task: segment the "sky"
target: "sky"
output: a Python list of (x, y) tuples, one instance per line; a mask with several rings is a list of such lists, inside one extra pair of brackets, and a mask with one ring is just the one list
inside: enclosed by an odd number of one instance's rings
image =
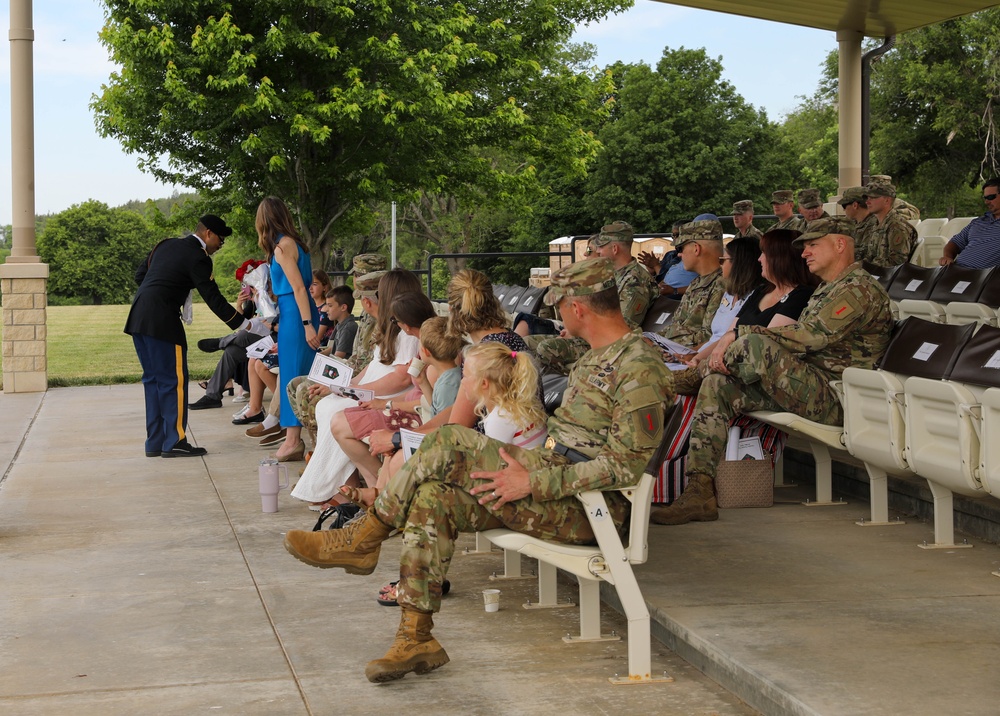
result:
[[(115, 207), (131, 200), (168, 197), (174, 190), (138, 170), (136, 157), (125, 154), (116, 141), (98, 136), (89, 104), (114, 69), (97, 35), (104, 22), (103, 6), (96, 0), (34, 0), (35, 209), (37, 214), (54, 213), (93, 198)], [(823, 59), (837, 45), (834, 33), (692, 9), (646, 0), (637, 0), (632, 10), (577, 29), (574, 41), (591, 43), (597, 47), (596, 64), (602, 67), (619, 60), (629, 63), (642, 61), (654, 67), (666, 47), (705, 47), (710, 57), (721, 58), (725, 77), (749, 103), (765, 109), (771, 119), (779, 120), (798, 105), (799, 97), (811, 95), (817, 87)], [(0, 53), (0, 225), (11, 222), (10, 42)], [(10, 28), (9, 0), (0, 0), (0, 27)]]

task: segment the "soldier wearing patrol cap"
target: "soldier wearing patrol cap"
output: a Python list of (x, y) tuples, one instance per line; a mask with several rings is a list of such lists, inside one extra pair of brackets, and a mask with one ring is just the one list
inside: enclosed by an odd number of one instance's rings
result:
[(776, 229), (788, 229), (802, 231), (805, 224), (805, 221), (796, 215), (793, 210), (793, 192), (790, 190), (777, 190), (772, 193), (771, 203), (773, 212), (779, 220), (766, 230), (769, 231)]
[(877, 220), (868, 228), (861, 242), (861, 253), (864, 258), (879, 266), (893, 266), (908, 262), (916, 242), (917, 237), (915, 228), (892, 208), (896, 192), (894, 186), (890, 182), (871, 180), (867, 186), (868, 207)]
[(659, 333), (668, 338), (689, 347), (699, 346), (712, 336), (711, 322), (725, 292), (719, 260), (723, 253), (722, 227), (717, 219), (704, 219), (682, 225), (675, 247), (686, 269), (697, 273), (698, 277), (690, 283), (674, 315), (673, 321)]
[(736, 228), (735, 238), (753, 237), (759, 240), (762, 236), (762, 232), (753, 225), (754, 207), (752, 200), (738, 200), (733, 205), (732, 212), (734, 224)]
[(801, 190), (798, 194), (798, 208), (804, 220), (807, 222), (829, 217), (829, 215), (823, 208), (823, 203), (818, 189), (812, 188)]
[(374, 253), (357, 254), (352, 261), (352, 267), (348, 272), (349, 275), (358, 276), (377, 271), (384, 271), (387, 267), (387, 261), (382, 255)]
[[(491, 439), (473, 430), (452, 425), (428, 434), (417, 453), (393, 476), (372, 507), (359, 519), (341, 530), (289, 531), (285, 538), (285, 549), (302, 562), (321, 568), (340, 567), (353, 574), (372, 574), (378, 563), (381, 544), (397, 528), (404, 536), (396, 598), (402, 613), (395, 641), (383, 658), (368, 663), (365, 676), (372, 682), (395, 680), (411, 672), (426, 673), (447, 663), (450, 658), (432, 634), (432, 614), (440, 609), (442, 591), (458, 533), (504, 527), (549, 540), (572, 544), (592, 544), (595, 539), (583, 505), (574, 495), (585, 490), (606, 490), (635, 484), (662, 438), (664, 405), (673, 403), (672, 379), (660, 356), (625, 323), (619, 309), (612, 261), (599, 258), (577, 262), (554, 273), (546, 301), (559, 307), (569, 333), (585, 339), (592, 348), (579, 360), (571, 373), (563, 404), (547, 422), (549, 439), (544, 447), (523, 449)], [(629, 513), (627, 502), (616, 490), (605, 493), (611, 519), (620, 527)]]
[[(646, 312), (658, 293), (657, 285), (649, 272), (632, 257), (633, 228), (625, 221), (617, 221), (602, 227), (600, 233), (592, 237), (589, 242), (595, 255), (612, 261), (621, 312), (627, 323), (633, 327), (639, 326), (645, 318)], [(532, 346), (541, 365), (548, 371), (567, 374), (572, 366), (588, 349), (587, 343), (577, 338), (547, 337), (528, 342)]]
[(844, 189), (839, 202), (847, 218), (855, 222), (854, 232), (855, 246), (855, 259), (861, 261), (870, 261), (868, 246), (869, 244), (868, 237), (873, 227), (877, 227), (877, 219), (868, 207), (867, 187), (863, 186), (857, 186)]
[(713, 483), (717, 466), (724, 453), (729, 421), (738, 414), (759, 410), (790, 412), (826, 425), (843, 424), (842, 406), (830, 384), (848, 365), (871, 369), (887, 347), (893, 323), (888, 296), (882, 286), (853, 258), (853, 222), (842, 216), (811, 221), (794, 243), (803, 247), (802, 256), (811, 271), (822, 280), (795, 324), (780, 327), (742, 326), (722, 337), (717, 345), (725, 351), (721, 361), (713, 358), (700, 388), (693, 420), (686, 473), (688, 483), (680, 497), (668, 507), (654, 511), (650, 519), (659, 524), (680, 524), (692, 521), (709, 521), (719, 518)]
[[(913, 205), (898, 197), (894, 197), (892, 208), (906, 221), (920, 220), (920, 210)], [(872, 175), (868, 178), (870, 182), (875, 182), (891, 184), (893, 178), (889, 175)]]

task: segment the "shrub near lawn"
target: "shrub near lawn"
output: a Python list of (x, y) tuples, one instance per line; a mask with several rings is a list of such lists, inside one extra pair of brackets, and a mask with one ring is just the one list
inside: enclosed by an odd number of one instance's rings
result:
[[(140, 382), (141, 371), (131, 338), (123, 330), (130, 306), (126, 305), (101, 305), (97, 306), (51, 306), (47, 308), (47, 338), (48, 382), (50, 387), (82, 385), (96, 385)], [(189, 369), (192, 382), (210, 377), (220, 357), (218, 353), (204, 353), (197, 348), (197, 341), (203, 338), (224, 336), (231, 331), (204, 304), (194, 303), (194, 324), (185, 327), (187, 332)], [(201, 391), (195, 386), (191, 388), (191, 395), (199, 396)], [(2, 358), (0, 358), (0, 375), (2, 375)]]

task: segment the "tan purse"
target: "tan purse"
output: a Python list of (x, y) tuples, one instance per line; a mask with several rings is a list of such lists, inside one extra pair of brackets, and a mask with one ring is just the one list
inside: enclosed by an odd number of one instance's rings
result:
[(759, 460), (723, 460), (718, 465), (715, 484), (718, 506), (725, 509), (736, 508), (773, 507), (773, 485), (774, 481), (772, 459), (766, 452), (764, 458)]

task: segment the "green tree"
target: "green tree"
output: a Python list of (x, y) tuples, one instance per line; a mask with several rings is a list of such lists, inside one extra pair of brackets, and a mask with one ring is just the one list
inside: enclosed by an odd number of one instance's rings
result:
[(766, 113), (748, 104), (729, 83), (721, 79), (722, 62), (709, 58), (703, 49), (666, 49), (655, 70), (644, 64), (633, 65), (624, 74), (618, 95), (617, 120), (607, 124), (598, 135), (603, 145), (595, 164), (585, 202), (592, 208), (591, 228), (611, 219), (625, 219), (642, 232), (669, 231), (674, 220), (706, 211), (727, 215), (735, 198), (748, 198), (764, 201), (775, 187), (788, 184), (794, 160), (787, 145), (782, 144), (778, 126), (767, 119)]
[[(277, 0), (238, 0), (230, 3), (104, 0), (109, 16), (100, 37), (119, 67), (93, 104), (101, 134), (119, 139), (127, 151), (138, 154), (141, 167), (164, 181), (188, 186), (210, 199), (224, 198), (250, 212), (264, 194), (277, 194), (290, 203), (305, 240), (323, 262), (340, 237), (352, 235), (369, 227), (371, 202), (411, 196), (420, 191), (461, 196), (469, 190), (503, 201), (521, 201), (535, 184), (535, 165), (545, 162), (582, 170), (596, 149), (596, 138), (581, 129), (581, 115), (593, 106), (582, 96), (593, 89), (588, 79), (553, 69), (553, 59), (578, 22), (596, 19), (630, 5), (630, 0), (541, 0), (526, 4), (475, 0), (465, 3), (421, 3), (381, 0), (360, 5), (350, 0), (308, 0), (293, 7)], [(521, 161), (512, 167), (495, 165), (488, 150), (492, 146), (521, 154)]]
[(54, 303), (98, 304), (127, 304), (135, 290), (134, 274), (137, 266), (154, 244), (148, 226), (141, 216), (131, 211), (110, 208), (101, 202), (90, 200), (48, 217), (38, 237), (37, 245), (40, 258), (51, 267), (47, 290)]
[(794, 178), (790, 186), (797, 188), (813, 187), (819, 189), (822, 197), (836, 194), (839, 188), (838, 60), (838, 51), (832, 51), (826, 58), (821, 68), (821, 77), (817, 91), (811, 97), (800, 97), (801, 101), (798, 107), (787, 115), (781, 127), (784, 143), (789, 146), (797, 161)]
[(895, 184), (928, 216), (975, 215), (983, 210), (977, 187), (984, 179), (996, 175), (1000, 166), (1000, 148), (997, 136), (1000, 124), (994, 110), (1000, 100), (1000, 9), (991, 9), (900, 35), (896, 47), (873, 66), (872, 99), (872, 170), (893, 175)]

